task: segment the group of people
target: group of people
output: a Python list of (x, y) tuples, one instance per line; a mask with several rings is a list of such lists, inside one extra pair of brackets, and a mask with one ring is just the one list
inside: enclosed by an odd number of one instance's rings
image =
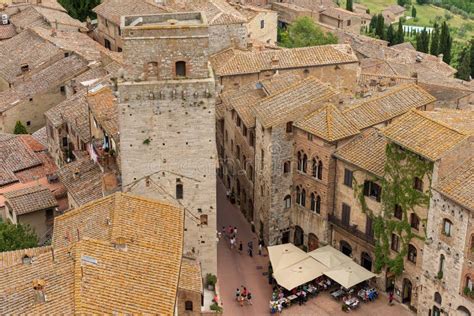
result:
[[(242, 240), (239, 241), (237, 247), (237, 233), (238, 231), (236, 226), (229, 225), (228, 227), (223, 226), (222, 228), (222, 232), (218, 234), (219, 239), (223, 236), (227, 237), (229, 240), (230, 245), (230, 249), (238, 249), (239, 253), (243, 253), (243, 245)], [(251, 239), (247, 244), (247, 254), (251, 257), (253, 257), (254, 249), (253, 242)], [(259, 240), (258, 249), (258, 253), (260, 256), (263, 255), (263, 248), (264, 244), (262, 239)]]
[(239, 306), (243, 307), (245, 301), (248, 305), (252, 305), (252, 296), (249, 290), (247, 290), (247, 288), (242, 285), (241, 284), (241, 288), (237, 288), (236, 291), (236, 301), (241, 305)]

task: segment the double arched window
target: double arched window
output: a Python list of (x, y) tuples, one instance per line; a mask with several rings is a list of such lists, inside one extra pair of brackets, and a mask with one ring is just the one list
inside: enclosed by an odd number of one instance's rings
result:
[(316, 193), (311, 193), (310, 198), (310, 209), (314, 212), (318, 214), (320, 214), (321, 206), (321, 200), (320, 196), (315, 194)]
[(297, 165), (297, 169), (302, 172), (307, 172), (307, 156), (303, 151), (299, 151), (297, 155), (298, 162)]
[(323, 166), (322, 160), (321, 160), (317, 157), (316, 157), (312, 159), (312, 176), (317, 179), (322, 180), (322, 176)]
[(306, 203), (306, 191), (305, 189), (298, 186), (296, 189), (296, 203), (299, 205), (304, 207)]

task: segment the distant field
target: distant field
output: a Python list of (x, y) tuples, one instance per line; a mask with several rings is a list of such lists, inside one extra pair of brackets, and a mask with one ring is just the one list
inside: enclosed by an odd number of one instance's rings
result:
[[(446, 10), (432, 5), (425, 5), (421, 6), (417, 4), (415, 0), (412, 0), (417, 11), (417, 20), (409, 19), (406, 20), (406, 24), (410, 25), (425, 26), (432, 26), (437, 17), (441, 17), (444, 21)], [(452, 30), (456, 39), (464, 41), (469, 39), (474, 36), (474, 20), (464, 19), (460, 15), (456, 15), (448, 11), (452, 18), (447, 21)], [(369, 8), (371, 13), (377, 13), (383, 11), (384, 8), (397, 3), (396, 0), (359, 0), (357, 1), (353, 1), (364, 5)], [(464, 37), (461, 37), (456, 31), (462, 27), (466, 29)], [(340, 0), (339, 2), (341, 7), (345, 8), (346, 4), (346, 0)], [(406, 13), (407, 16), (411, 16), (411, 8)]]

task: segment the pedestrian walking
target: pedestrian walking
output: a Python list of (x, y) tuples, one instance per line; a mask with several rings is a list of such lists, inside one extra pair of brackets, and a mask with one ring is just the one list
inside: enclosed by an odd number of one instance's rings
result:
[(233, 231), (234, 236), (236, 237), (237, 235), (237, 228), (238, 227), (234, 226)]
[(244, 299), (243, 295), (240, 295), (238, 300), (241, 307), (243, 307)]
[(232, 235), (232, 227), (230, 224), (227, 228), (227, 234), (228, 238), (231, 238), (232, 237), (231, 233)]
[(259, 242), (259, 256), (262, 256), (263, 244), (262, 242)]
[(240, 289), (238, 287), (236, 290), (236, 295), (235, 293), (236, 297), (236, 301), (239, 301), (239, 299), (241, 295)]
[(222, 236), (226, 236), (226, 230), (225, 226), (222, 226)]
[(248, 243), (248, 253), (250, 257), (253, 257), (253, 243), (254, 242), (250, 241)]
[(389, 305), (393, 305), (393, 301), (394, 295), (392, 290), (389, 294)]
[(241, 254), (243, 250), (243, 246), (242, 241), (240, 241), (239, 246), (239, 253)]
[(248, 303), (248, 304), (252, 305), (251, 298), (252, 300), (252, 295), (251, 295), (250, 291), (249, 291), (246, 298)]
[(234, 249), (236, 240), (235, 237), (232, 237), (230, 240), (230, 248), (233, 249)]

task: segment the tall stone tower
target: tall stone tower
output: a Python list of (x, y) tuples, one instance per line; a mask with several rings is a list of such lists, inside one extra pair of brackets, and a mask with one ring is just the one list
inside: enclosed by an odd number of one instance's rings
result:
[[(185, 208), (185, 253), (194, 255), (201, 261), (203, 273), (217, 273), (216, 212), (216, 177), (217, 155), (215, 133), (215, 81), (208, 60), (209, 35), (207, 22), (205, 16), (199, 12), (131, 16), (122, 17), (121, 27), (124, 40), (123, 53), (126, 67), (122, 77), (118, 79), (121, 156), (123, 190), (132, 192), (153, 198), (165, 199)], [(169, 238), (174, 238), (171, 231)]]

